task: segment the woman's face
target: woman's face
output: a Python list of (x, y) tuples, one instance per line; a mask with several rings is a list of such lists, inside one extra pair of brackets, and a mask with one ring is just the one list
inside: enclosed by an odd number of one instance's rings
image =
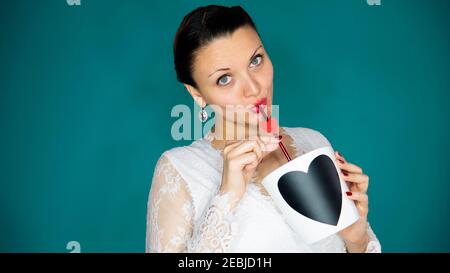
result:
[[(210, 104), (213, 109), (216, 113), (216, 119), (218, 114), (217, 110), (228, 111), (231, 107), (236, 112), (256, 116), (254, 105), (260, 103), (262, 99), (267, 99), (267, 105), (271, 105), (272, 101), (273, 81), (273, 67), (270, 59), (262, 44), (261, 40), (256, 32), (253, 28), (245, 26), (237, 29), (230, 35), (220, 37), (215, 39), (197, 51), (193, 64), (193, 77), (197, 85), (197, 89), (190, 87), (195, 92), (190, 92), (193, 97), (201, 98), (202, 101)], [(247, 123), (253, 119), (249, 119), (244, 122)]]

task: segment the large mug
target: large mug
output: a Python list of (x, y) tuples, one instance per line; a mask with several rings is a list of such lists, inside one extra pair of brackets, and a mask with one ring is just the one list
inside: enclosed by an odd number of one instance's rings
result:
[(271, 172), (262, 180), (262, 184), (270, 195), (290, 226), (300, 237), (304, 241), (309, 244), (314, 243), (331, 235), (336, 233), (354, 223), (360, 218), (353, 200), (343, 197), (348, 188), (346, 182), (340, 177), (333, 149), (329, 145), (309, 152), (298, 157), (290, 161)]

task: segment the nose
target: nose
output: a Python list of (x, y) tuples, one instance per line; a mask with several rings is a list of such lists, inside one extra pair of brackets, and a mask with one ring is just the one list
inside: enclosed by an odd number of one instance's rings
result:
[(257, 80), (254, 79), (251, 74), (247, 74), (246, 78), (245, 76), (244, 95), (245, 97), (258, 96), (260, 92), (260, 86), (257, 81)]

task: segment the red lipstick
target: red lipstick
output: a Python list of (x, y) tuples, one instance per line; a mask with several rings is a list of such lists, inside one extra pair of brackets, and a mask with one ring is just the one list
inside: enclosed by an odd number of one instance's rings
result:
[(253, 107), (254, 112), (259, 113), (260, 111), (260, 106), (264, 106), (267, 105), (267, 98), (263, 98), (259, 99), (254, 105), (254, 109)]

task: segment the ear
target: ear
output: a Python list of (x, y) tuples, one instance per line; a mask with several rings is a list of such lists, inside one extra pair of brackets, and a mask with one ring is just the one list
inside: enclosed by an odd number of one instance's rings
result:
[(184, 84), (184, 85), (186, 89), (190, 94), (194, 100), (200, 107), (204, 107), (206, 104), (206, 103), (203, 97), (197, 88), (194, 87), (188, 84)]

